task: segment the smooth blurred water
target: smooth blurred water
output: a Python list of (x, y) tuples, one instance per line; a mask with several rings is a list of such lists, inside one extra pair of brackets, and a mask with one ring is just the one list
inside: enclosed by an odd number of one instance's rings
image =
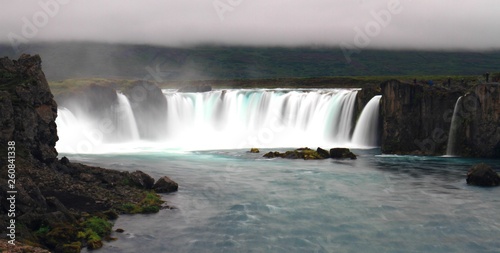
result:
[(161, 152), (149, 153), (102, 155), (68, 155), (70, 159), (114, 169), (133, 171), (139, 169), (157, 178), (166, 175), (180, 184), (179, 192), (162, 196), (170, 204), (178, 209), (164, 210), (152, 215), (121, 215), (114, 227), (126, 229), (124, 234), (114, 233), (118, 240), (106, 244), (100, 252), (324, 252), (500, 252), (500, 188), (482, 188), (465, 185), (465, 174), (471, 165), (480, 162), (486, 162), (498, 168), (498, 161), (451, 158), (379, 155), (379, 149), (369, 150), (354, 150), (359, 156), (358, 160), (325, 160), (313, 161), (277, 159), (263, 159), (262, 154), (251, 154), (241, 150), (165, 153)]

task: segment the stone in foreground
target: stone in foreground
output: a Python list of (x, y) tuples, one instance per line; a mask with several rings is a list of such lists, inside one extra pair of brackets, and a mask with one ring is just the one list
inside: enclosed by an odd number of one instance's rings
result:
[(167, 193), (174, 192), (178, 190), (178, 184), (165, 175), (164, 177), (162, 177), (154, 184), (153, 189), (158, 193)]
[(260, 153), (260, 150), (257, 148), (251, 148), (249, 152), (252, 153)]
[(150, 189), (154, 186), (154, 182), (155, 183), (153, 178), (147, 174), (141, 171), (137, 171), (130, 173), (130, 179), (135, 186), (146, 189)]
[(498, 186), (500, 185), (500, 177), (491, 167), (491, 166), (484, 164), (477, 164), (472, 167), (467, 174), (467, 178), (466, 180), (467, 184), (472, 185), (487, 187)]
[(330, 158), (330, 153), (326, 150), (319, 147), (318, 147), (316, 151), (321, 157), (325, 159)]
[(357, 156), (353, 153), (347, 148), (334, 148), (330, 149), (330, 157), (336, 159), (345, 159), (343, 158), (357, 159)]
[(320, 148), (319, 147), (316, 151), (305, 147), (306, 148), (301, 148), (291, 151), (287, 151), (284, 153), (276, 152), (278, 151), (270, 152), (266, 153), (263, 157), (268, 158), (274, 158), (279, 157), (287, 159), (295, 159), (314, 160), (325, 159), (330, 157), (327, 151)]

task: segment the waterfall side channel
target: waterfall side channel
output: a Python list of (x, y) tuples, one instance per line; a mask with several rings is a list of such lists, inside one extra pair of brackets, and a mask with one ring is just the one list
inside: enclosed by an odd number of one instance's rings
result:
[(456, 156), (457, 154), (456, 146), (457, 144), (456, 142), (457, 132), (460, 126), (459, 117), (462, 96), (458, 98), (454, 108), (454, 113), (453, 111), (452, 119), (449, 132), (448, 141), (447, 145), (446, 156)]

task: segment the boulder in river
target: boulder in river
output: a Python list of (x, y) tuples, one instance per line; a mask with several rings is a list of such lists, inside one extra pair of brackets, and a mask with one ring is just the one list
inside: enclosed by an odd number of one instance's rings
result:
[(162, 177), (154, 184), (153, 189), (158, 193), (167, 193), (174, 192), (178, 190), (178, 184), (165, 175), (164, 177)]
[(500, 176), (493, 170), (491, 166), (482, 163), (482, 164), (473, 165), (467, 174), (467, 178), (466, 180), (467, 184), (472, 185), (488, 187), (495, 186), (499, 186), (500, 184)]
[(353, 153), (347, 148), (334, 148), (330, 149), (330, 157), (336, 159), (345, 159), (343, 158), (357, 159), (357, 156)]

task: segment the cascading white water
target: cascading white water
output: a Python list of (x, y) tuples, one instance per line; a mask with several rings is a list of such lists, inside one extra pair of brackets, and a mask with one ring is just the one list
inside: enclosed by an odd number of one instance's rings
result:
[(353, 122), (354, 106), (357, 93), (354, 92), (340, 98), (341, 102), (339, 103), (343, 106), (336, 110), (336, 114), (340, 116), (339, 124), (337, 124), (333, 131), (334, 131), (335, 135), (335, 139), (341, 142), (348, 142), (351, 138), (351, 132), (353, 127), (352, 124)]
[(119, 131), (121, 140), (139, 140), (139, 133), (134, 115), (129, 101), (127, 97), (121, 93), (117, 93), (118, 99), (118, 111), (117, 116), (118, 114), (117, 125), (117, 131)]
[(358, 146), (373, 147), (379, 146), (378, 139), (379, 115), (379, 111), (381, 95), (375, 96), (367, 103), (360, 116), (353, 134), (352, 143)]
[(330, 145), (334, 143), (343, 144), (348, 142), (352, 124), (352, 119), (356, 90), (301, 91), (275, 90), (219, 90), (206, 93), (187, 93), (166, 92), (167, 108), (168, 137), (166, 141), (184, 149), (221, 149), (259, 147), (290, 147)]
[(460, 102), (462, 98), (462, 96), (458, 98), (454, 108), (454, 113), (453, 111), (452, 119), (449, 132), (447, 147), (446, 155), (449, 156), (455, 156), (457, 155), (456, 150), (456, 142), (455, 138), (457, 137), (457, 131), (459, 128), (459, 123), (458, 116), (460, 108)]
[(56, 147), (59, 152), (78, 153), (84, 153), (88, 146), (87, 144), (86, 137), (87, 129), (91, 128), (90, 127), (87, 120), (80, 120), (69, 110), (65, 108), (61, 107), (58, 110), (58, 116), (56, 120), (57, 128), (57, 133), (60, 140), (56, 143)]
[[(295, 147), (309, 146), (314, 148), (320, 146), (327, 148), (338, 146), (352, 146), (350, 142), (353, 125), (354, 106), (357, 90), (349, 89), (289, 90), (280, 89), (266, 90), (218, 90), (202, 93), (179, 93), (164, 89), (167, 105), (165, 109), (166, 122), (157, 122), (161, 119), (153, 119), (149, 122), (136, 122), (126, 95), (118, 94), (118, 110), (113, 111), (116, 119), (111, 120), (111, 131), (101, 131), (102, 120), (77, 119), (63, 108), (56, 122), (61, 132), (65, 132), (69, 128), (84, 121), (95, 122), (90, 124), (81, 124), (79, 134), (74, 132), (70, 144), (62, 134), (57, 148), (62, 152), (95, 153), (132, 149), (143, 148), (151, 150), (179, 149), (183, 150), (228, 149), (257, 147), (262, 148)], [(164, 125), (153, 130), (165, 133), (165, 138), (149, 142), (140, 139), (137, 128), (142, 124), (146, 124), (152, 128), (157, 125)], [(83, 149), (77, 145), (92, 147)], [(92, 119), (92, 114), (86, 116)], [(75, 136), (80, 136), (78, 141)]]

